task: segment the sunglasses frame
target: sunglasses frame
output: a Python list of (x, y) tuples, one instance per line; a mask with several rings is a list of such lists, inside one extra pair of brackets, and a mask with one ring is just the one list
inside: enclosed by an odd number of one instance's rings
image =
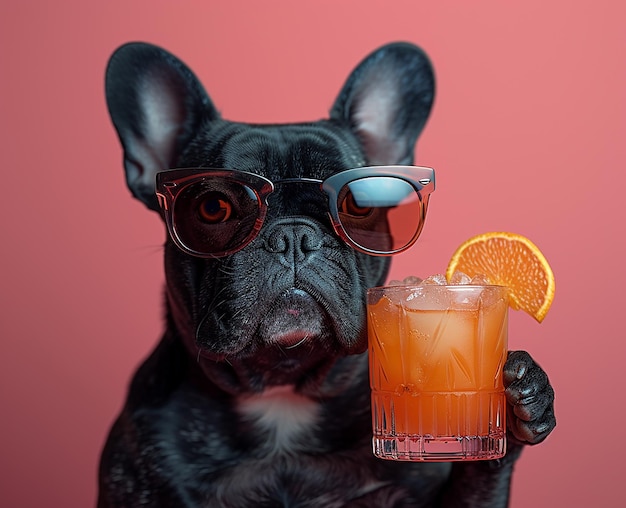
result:
[[(391, 256), (407, 250), (415, 243), (423, 228), (430, 194), (435, 190), (435, 173), (433, 168), (417, 166), (387, 165), (362, 167), (340, 171), (322, 180), (310, 178), (289, 178), (272, 181), (265, 177), (254, 173), (236, 170), (212, 168), (186, 168), (170, 169), (158, 172), (156, 176), (156, 195), (171, 238), (182, 251), (200, 258), (218, 258), (232, 254), (244, 248), (257, 237), (266, 217), (268, 208), (267, 198), (272, 194), (278, 184), (291, 183), (316, 183), (328, 198), (328, 213), (335, 233), (347, 244), (359, 252), (376, 256)], [(389, 251), (378, 251), (362, 246), (352, 239), (343, 226), (339, 217), (338, 198), (341, 189), (347, 184), (364, 178), (385, 176), (398, 178), (409, 183), (417, 193), (421, 203), (421, 215), (418, 227), (412, 239), (403, 247)], [(255, 193), (258, 204), (258, 213), (253, 227), (245, 239), (235, 248), (213, 253), (199, 252), (187, 246), (179, 236), (174, 215), (175, 203), (178, 195), (190, 185), (203, 180), (208, 177), (217, 177), (244, 185)]]

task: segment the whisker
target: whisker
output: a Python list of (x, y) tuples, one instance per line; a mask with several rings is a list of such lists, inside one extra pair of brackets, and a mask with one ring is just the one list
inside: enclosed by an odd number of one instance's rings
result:
[(305, 335), (302, 339), (295, 344), (289, 346), (285, 346), (284, 349), (286, 350), (293, 349), (301, 345), (308, 340), (310, 336), (309, 335)]
[(141, 254), (144, 259), (151, 258), (156, 255), (163, 257), (164, 245), (160, 244), (152, 245), (142, 245), (134, 247), (131, 251)]
[(233, 319), (235, 318), (240, 314), (244, 313), (247, 309), (241, 308), (232, 314), (231, 319)]

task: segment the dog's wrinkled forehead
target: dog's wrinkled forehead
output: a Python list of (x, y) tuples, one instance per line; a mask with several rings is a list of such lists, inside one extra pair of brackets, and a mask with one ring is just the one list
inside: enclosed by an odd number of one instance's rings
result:
[(178, 162), (178, 167), (207, 167), (240, 170), (262, 175), (274, 181), (286, 178), (296, 178), (300, 177), (322, 179), (341, 170), (363, 166), (366, 162), (358, 141), (347, 129), (340, 129), (327, 120), (313, 123), (274, 125), (251, 125), (225, 122), (217, 128), (210, 128), (200, 133), (183, 154)]

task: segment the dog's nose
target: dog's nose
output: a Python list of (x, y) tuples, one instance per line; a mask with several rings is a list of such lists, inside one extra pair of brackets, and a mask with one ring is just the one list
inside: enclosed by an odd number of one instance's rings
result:
[(284, 259), (289, 262), (300, 262), (304, 261), (313, 253), (322, 247), (323, 239), (323, 233), (320, 227), (316, 222), (305, 217), (299, 217), (295, 218), (287, 218), (277, 220), (268, 225), (263, 235), (264, 239), (264, 247), (269, 252), (281, 254)]

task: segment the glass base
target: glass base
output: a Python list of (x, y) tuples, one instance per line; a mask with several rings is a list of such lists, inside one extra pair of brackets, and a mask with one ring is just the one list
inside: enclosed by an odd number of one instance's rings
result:
[(505, 454), (506, 402), (503, 390), (491, 391), (401, 393), (377, 391), (372, 391), (373, 445), (374, 455), (383, 459), (414, 461), (452, 461), (497, 459)]
[(399, 436), (373, 437), (373, 452), (375, 456), (383, 459), (405, 461), (453, 461), (498, 459), (504, 456), (506, 451), (506, 439), (503, 433), (495, 436), (443, 437), (421, 436)]

